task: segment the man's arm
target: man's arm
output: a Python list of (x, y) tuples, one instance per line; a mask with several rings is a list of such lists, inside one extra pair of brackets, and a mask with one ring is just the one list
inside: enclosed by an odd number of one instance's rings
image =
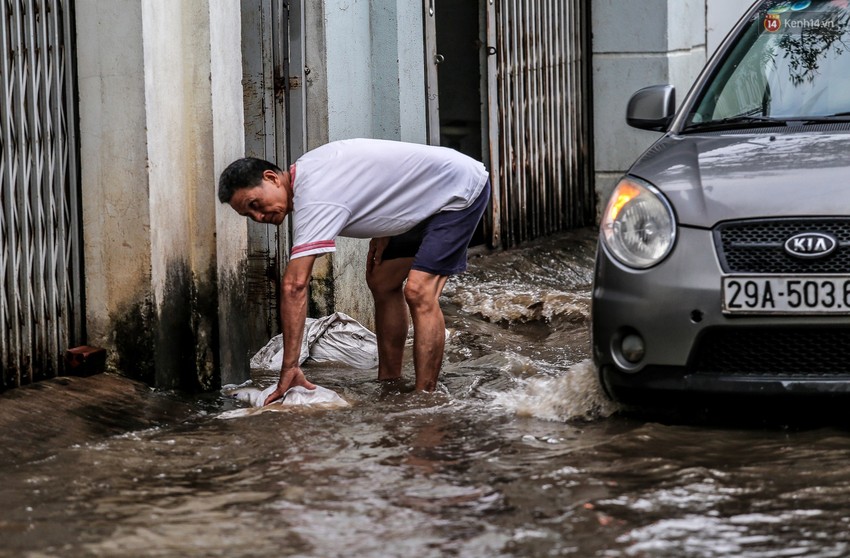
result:
[(299, 362), (306, 317), (309, 284), (316, 255), (310, 255), (290, 260), (286, 267), (281, 286), (281, 295), (280, 314), (283, 331), (284, 356), (277, 389), (269, 395), (264, 403), (266, 405), (282, 397), (289, 388), (300, 385), (312, 390), (316, 386), (308, 381), (300, 368)]

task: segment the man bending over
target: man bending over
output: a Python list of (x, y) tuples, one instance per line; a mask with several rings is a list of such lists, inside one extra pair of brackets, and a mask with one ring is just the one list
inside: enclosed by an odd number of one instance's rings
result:
[(286, 172), (263, 159), (242, 158), (229, 165), (220, 176), (218, 196), (240, 214), (258, 222), (281, 225), (288, 214), (293, 215), (294, 245), (283, 276), (280, 308), (284, 347), (284, 358), (277, 389), (266, 399), (265, 405), (282, 397), (293, 386), (314, 387), (298, 365), (306, 317), (309, 284), (315, 259), (322, 254), (335, 251), (335, 237), (371, 238), (366, 265), (366, 280), (375, 302), (375, 323), (379, 357), (378, 380), (400, 379), (409, 314), (413, 320), (415, 387), (422, 392), (435, 390), (442, 362), (445, 339), (445, 321), (438, 301), (448, 276), (466, 270), (467, 248), (490, 197), (488, 174), (482, 163), (447, 148), (385, 140), (355, 139), (332, 142), (302, 155)]

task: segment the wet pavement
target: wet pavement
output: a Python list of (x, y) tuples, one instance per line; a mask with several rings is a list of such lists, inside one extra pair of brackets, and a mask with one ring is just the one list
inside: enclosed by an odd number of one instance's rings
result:
[[(703, 557), (850, 556), (850, 438), (842, 412), (802, 423), (797, 408), (780, 409), (769, 422), (752, 412), (717, 420), (705, 414), (643, 414), (609, 403), (601, 393), (588, 354), (589, 293), (595, 242), (591, 230), (556, 236), (516, 250), (472, 257), (469, 273), (448, 283), (444, 299), (449, 335), (441, 389), (433, 395), (411, 394), (412, 366), (408, 360), (404, 387), (376, 383), (375, 372), (325, 364), (305, 367), (310, 380), (340, 393), (352, 406), (334, 410), (294, 409), (226, 419), (240, 404), (214, 394), (191, 398), (153, 391), (115, 375), (62, 379), (0, 395), (0, 556), (139, 556), (468, 557), (591, 556)], [(274, 378), (258, 376), (254, 381), (264, 385)]]

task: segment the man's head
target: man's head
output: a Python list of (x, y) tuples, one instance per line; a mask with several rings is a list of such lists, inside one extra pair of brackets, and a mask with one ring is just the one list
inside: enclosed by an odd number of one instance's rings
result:
[(219, 181), (218, 196), (221, 203), (228, 203), (241, 215), (246, 216), (258, 222), (280, 225), (292, 208), (292, 191), (288, 174), (270, 162), (260, 159), (247, 157), (234, 161), (222, 173)]

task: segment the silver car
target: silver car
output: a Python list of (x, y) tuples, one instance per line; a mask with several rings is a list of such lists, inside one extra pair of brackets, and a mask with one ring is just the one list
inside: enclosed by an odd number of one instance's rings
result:
[(640, 403), (649, 395), (690, 393), (795, 394), (850, 393), (850, 8), (847, 0), (779, 1), (757, 1), (718, 49), (676, 112), (673, 86), (653, 86), (637, 92), (628, 103), (627, 122), (637, 128), (667, 132), (637, 160), (617, 185), (602, 216), (592, 299), (592, 350), (604, 388), (613, 399)]

